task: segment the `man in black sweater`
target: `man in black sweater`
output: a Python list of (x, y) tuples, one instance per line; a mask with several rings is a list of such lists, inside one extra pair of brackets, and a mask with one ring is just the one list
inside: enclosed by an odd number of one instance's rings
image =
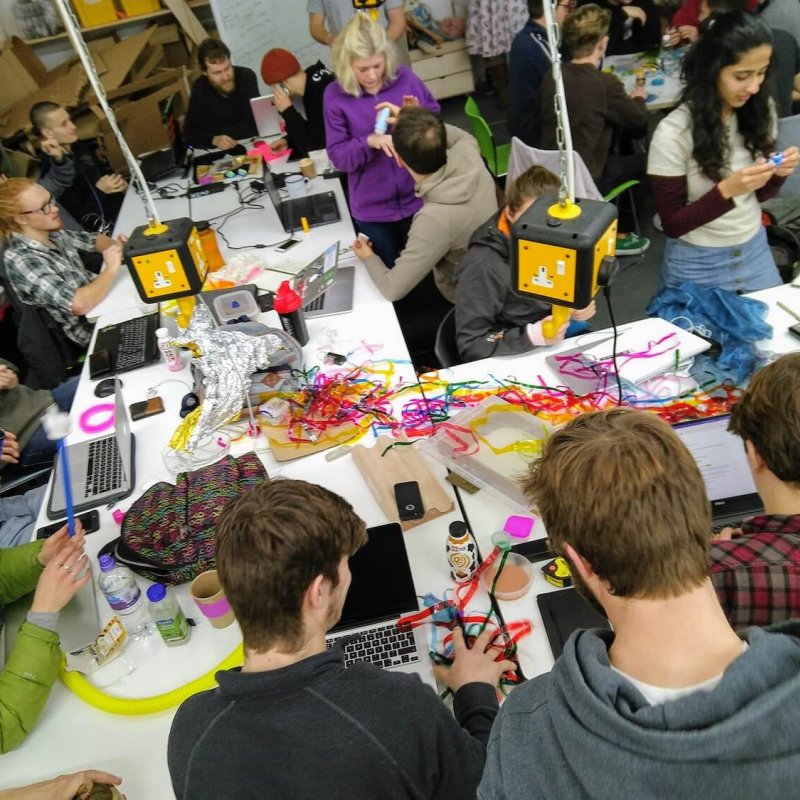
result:
[(247, 67), (233, 66), (230, 59), (230, 51), (224, 43), (214, 39), (206, 39), (199, 47), (198, 60), (202, 74), (193, 85), (183, 131), (186, 143), (196, 148), (230, 149), (237, 144), (237, 140), (251, 138), (258, 134), (249, 101), (260, 94), (255, 73)]
[(319, 486), (280, 478), (265, 483), (241, 497), (225, 511), (217, 527), (217, 567), (229, 601), (241, 626), (245, 655), (243, 668), (217, 673), (218, 689), (190, 697), (178, 710), (169, 735), (168, 764), (177, 800), (217, 800), (222, 797), (319, 798), (402, 800), (473, 798), (482, 772), (489, 729), (498, 709), (495, 686), (502, 673), (515, 665), (502, 659), (496, 662), (497, 650), (484, 652), (490, 640), (485, 633), (467, 650), (459, 630), (454, 633), (456, 657), (446, 677), (454, 693), (454, 712), (462, 728), (432, 690), (412, 675), (380, 669), (363, 662), (344, 669), (342, 648), (326, 649), (325, 633), (338, 621), (351, 579), (347, 560), (365, 541), (365, 526), (344, 499)]
[[(281, 48), (273, 48), (264, 55), (261, 66), (262, 79), (271, 87), (275, 106), (285, 122), (288, 145), (293, 149), (293, 156), (304, 158), (311, 151), (325, 148), (325, 127), (323, 113), (323, 96), (326, 87), (335, 80), (335, 74), (320, 61), (304, 70), (291, 52)], [(301, 114), (292, 102), (292, 96), (301, 98), (305, 115)]]

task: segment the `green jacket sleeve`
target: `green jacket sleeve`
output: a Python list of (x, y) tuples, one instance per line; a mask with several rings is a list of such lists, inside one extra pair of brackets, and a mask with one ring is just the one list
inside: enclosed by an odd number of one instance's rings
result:
[(0, 753), (9, 752), (21, 743), (36, 723), (47, 701), (52, 687), (58, 676), (61, 657), (58, 635), (54, 632), (41, 628), (26, 621), (19, 630), (5, 668), (0, 673)]
[(33, 590), (43, 569), (42, 565), (38, 562), (37, 557), (43, 546), (43, 540), (15, 547), (0, 549), (0, 605), (5, 605), (18, 599)]

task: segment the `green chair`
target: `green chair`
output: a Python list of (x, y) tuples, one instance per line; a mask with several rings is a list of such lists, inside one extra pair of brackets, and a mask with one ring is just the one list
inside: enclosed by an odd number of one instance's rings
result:
[(478, 143), (480, 152), (489, 170), (496, 179), (504, 179), (508, 170), (508, 162), (510, 151), (510, 144), (496, 145), (490, 126), (482, 116), (476, 102), (473, 97), (468, 97), (465, 106), (465, 112), (470, 120), (473, 134)]

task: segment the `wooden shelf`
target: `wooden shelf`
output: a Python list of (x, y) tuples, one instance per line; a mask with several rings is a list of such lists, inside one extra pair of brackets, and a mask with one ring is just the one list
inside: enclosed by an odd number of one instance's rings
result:
[[(99, 32), (113, 31), (122, 26), (160, 19), (173, 14), (168, 8), (145, 14), (123, 18), (110, 23), (80, 29), (82, 33), (93, 34)], [(50, 36), (25, 40), (28, 45), (35, 46), (61, 40), (67, 38), (67, 32), (62, 32)], [(188, 0), (188, 6), (193, 9), (206, 7), (210, 5), (210, 0)]]

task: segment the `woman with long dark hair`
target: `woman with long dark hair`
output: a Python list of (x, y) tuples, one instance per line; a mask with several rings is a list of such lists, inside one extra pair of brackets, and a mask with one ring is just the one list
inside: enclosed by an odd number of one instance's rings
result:
[(734, 11), (714, 16), (687, 55), (683, 65), (684, 89), (680, 105), (658, 125), (651, 143), (647, 170), (667, 240), (661, 281), (669, 287), (687, 282), (737, 291), (750, 291), (780, 284), (780, 277), (769, 249), (761, 219), (760, 202), (772, 197), (797, 166), (800, 157), (797, 146), (776, 154), (776, 107), (764, 83), (772, 55), (772, 38), (768, 26), (749, 13)]

